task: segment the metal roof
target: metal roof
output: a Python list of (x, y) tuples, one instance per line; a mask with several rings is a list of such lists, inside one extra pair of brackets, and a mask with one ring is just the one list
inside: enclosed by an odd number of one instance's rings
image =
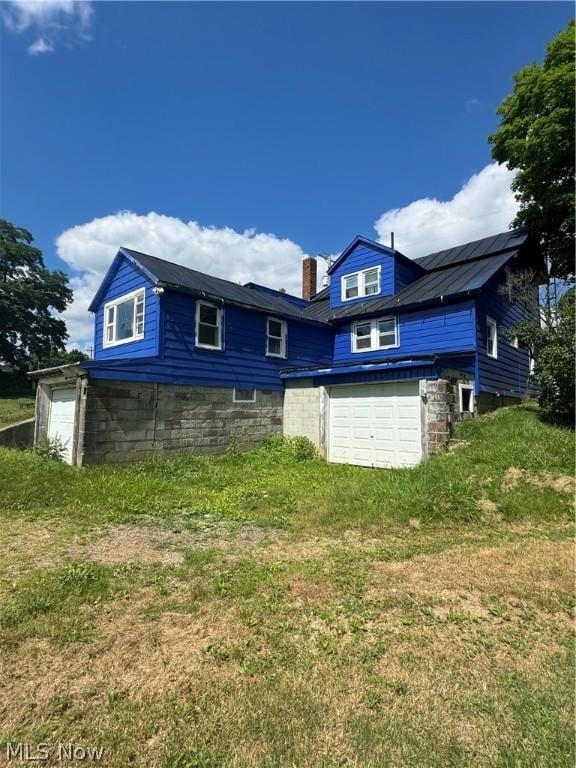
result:
[(229, 302), (254, 308), (266, 312), (313, 322), (323, 322), (317, 318), (304, 316), (302, 310), (283, 298), (219, 278), (146, 254), (123, 247), (121, 251), (129, 256), (155, 278), (159, 285), (216, 299), (222, 299)]
[(525, 244), (529, 236), (528, 229), (517, 229), (433, 253), (415, 260), (416, 263), (427, 270), (434, 270), (448, 267), (461, 263), (509, 250), (518, 249)]
[(351, 304), (330, 310), (329, 299), (307, 307), (302, 313), (309, 318), (313, 312), (313, 318), (325, 321), (338, 320), (351, 317), (379, 313), (450, 297), (466, 295), (479, 290), (509, 261), (517, 255), (517, 251), (512, 251), (430, 272), (403, 288), (398, 294)]

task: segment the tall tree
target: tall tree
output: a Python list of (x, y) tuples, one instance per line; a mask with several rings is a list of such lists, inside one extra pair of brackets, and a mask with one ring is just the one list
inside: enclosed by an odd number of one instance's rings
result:
[(497, 111), (501, 118), (499, 129), (489, 137), (494, 159), (517, 172), (512, 186), (520, 205), (520, 210), (512, 225), (529, 227), (540, 234), (551, 278), (574, 279), (574, 236), (575, 112), (574, 85), (575, 50), (575, 26), (573, 21), (549, 43), (543, 65), (532, 63), (514, 75), (514, 89), (503, 101)]
[(64, 321), (55, 316), (55, 312), (63, 312), (72, 299), (72, 292), (68, 285), (68, 278), (65, 272), (46, 270), (41, 251), (31, 245), (33, 238), (29, 231), (0, 218), (0, 362), (8, 363), (24, 369), (31, 357), (42, 358), (48, 357), (55, 352), (62, 352), (68, 335)]

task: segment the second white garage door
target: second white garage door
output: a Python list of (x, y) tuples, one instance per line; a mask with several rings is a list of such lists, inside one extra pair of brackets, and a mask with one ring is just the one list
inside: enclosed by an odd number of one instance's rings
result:
[(396, 382), (387, 384), (353, 385), (330, 388), (329, 461), (373, 467), (399, 467), (414, 466), (422, 460), (421, 406), (418, 382)]

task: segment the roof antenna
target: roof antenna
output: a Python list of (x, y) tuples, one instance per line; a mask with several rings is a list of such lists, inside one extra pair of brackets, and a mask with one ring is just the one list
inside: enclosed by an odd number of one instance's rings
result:
[(394, 232), (392, 232), (390, 233), (391, 249), (393, 250), (395, 249), (394, 240)]

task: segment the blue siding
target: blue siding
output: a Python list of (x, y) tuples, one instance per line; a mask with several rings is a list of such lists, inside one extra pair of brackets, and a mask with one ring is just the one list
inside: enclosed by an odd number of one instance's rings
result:
[(328, 386), (340, 384), (365, 383), (372, 383), (409, 380), (430, 379), (438, 378), (440, 374), (438, 366), (433, 365), (431, 366), (416, 366), (384, 371), (369, 371), (362, 373), (352, 373), (348, 374), (344, 373), (335, 375), (314, 377), (313, 382), (314, 386)]
[(399, 346), (393, 349), (373, 350), (353, 354), (351, 346), (351, 321), (341, 325), (336, 329), (334, 347), (334, 362), (358, 361), (373, 359), (403, 357), (414, 354), (425, 355), (474, 350), (476, 342), (474, 311), (474, 301), (466, 301), (397, 315), (399, 331)]
[[(119, 260), (115, 271), (112, 275), (107, 288), (101, 297), (95, 312), (94, 358), (98, 360), (145, 357), (157, 354), (159, 337), (158, 329), (159, 319), (159, 298), (152, 292), (153, 285), (138, 269), (124, 258)], [(145, 287), (145, 312), (144, 339), (108, 347), (103, 347), (104, 319), (104, 308), (106, 303), (138, 289)]]
[[(529, 383), (529, 350), (525, 347), (514, 348), (505, 334), (505, 329), (512, 327), (522, 320), (531, 320), (532, 316), (529, 310), (518, 302), (511, 303), (508, 298), (497, 293), (498, 283), (504, 282), (502, 273), (491, 281), (476, 299), (477, 335), (478, 352), (477, 357), (478, 372), (477, 377), (477, 390), (509, 395), (521, 396), (534, 389)], [(487, 342), (486, 319), (488, 315), (497, 322), (498, 347), (496, 360), (487, 355)]]
[[(356, 302), (366, 301), (372, 298), (380, 298), (394, 293), (394, 257), (359, 243), (342, 262), (331, 275), (330, 288), (330, 299), (331, 307), (347, 306)], [(380, 293), (369, 297), (363, 297), (343, 302), (341, 296), (341, 278), (345, 275), (380, 265), (381, 270), (380, 279)]]
[(415, 264), (406, 259), (400, 258), (395, 258), (395, 289), (394, 293), (397, 293), (420, 277), (421, 277), (423, 273), (422, 269)]
[(332, 330), (287, 320), (287, 358), (266, 357), (266, 314), (230, 305), (223, 306), (223, 350), (211, 350), (195, 347), (195, 325), (196, 301), (192, 296), (167, 290), (161, 297), (161, 304), (164, 330), (161, 357), (108, 368), (104, 365), (92, 371), (93, 377), (223, 387), (253, 387), (261, 389), (283, 390), (279, 369), (332, 362)]

